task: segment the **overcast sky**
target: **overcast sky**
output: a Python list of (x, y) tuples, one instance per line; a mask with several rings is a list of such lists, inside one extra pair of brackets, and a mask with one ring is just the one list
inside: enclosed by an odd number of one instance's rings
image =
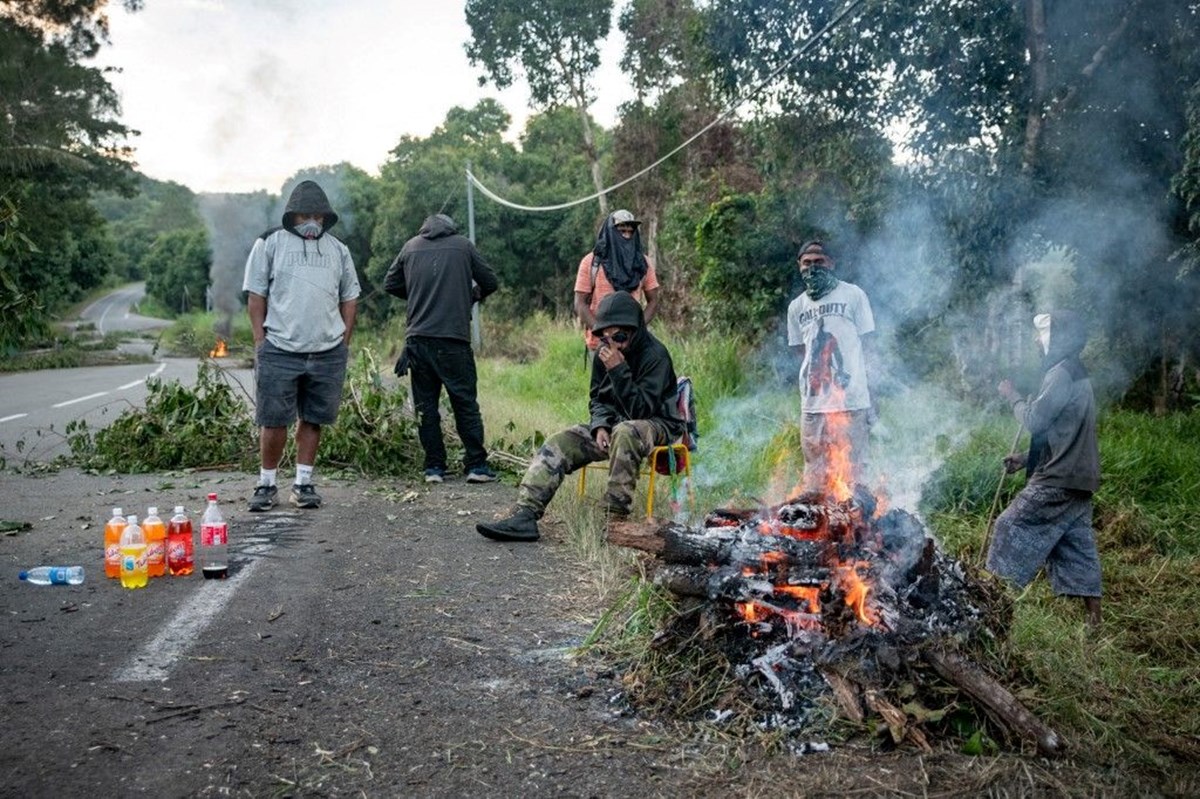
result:
[[(102, 49), (95, 63), (121, 69), (109, 77), (122, 99), (122, 122), (142, 134), (132, 139), (139, 170), (153, 178), (178, 182), (198, 191), (278, 191), (286, 178), (304, 167), (348, 161), (375, 175), (402, 134), (428, 136), (453, 106), (470, 107), (486, 95), (497, 98), (514, 118), (513, 140), (527, 116), (528, 91), (522, 83), (504, 92), (478, 85), (479, 70), (469, 65), (463, 47), (469, 36), (462, 3), (455, 0), (148, 0), (143, 10), (130, 15), (117, 2), (110, 5), (111, 44)], [(603, 47), (603, 65), (595, 80), (600, 93), (592, 114), (607, 127), (615, 122), (617, 105), (633, 95), (617, 68), (621, 44), (615, 30)]]

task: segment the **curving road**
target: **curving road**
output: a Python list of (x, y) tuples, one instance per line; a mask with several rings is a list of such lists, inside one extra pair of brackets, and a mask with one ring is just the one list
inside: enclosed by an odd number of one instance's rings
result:
[(134, 307), (145, 295), (145, 284), (144, 282), (126, 285), (98, 299), (86, 307), (80, 314), (81, 320), (95, 324), (97, 331), (102, 335), (112, 332), (149, 330), (170, 326), (170, 321), (150, 317), (140, 316), (133, 312)]
[[(65, 436), (66, 427), (72, 420), (83, 419), (92, 430), (106, 426), (128, 409), (143, 406), (147, 395), (146, 380), (151, 377), (188, 384), (195, 382), (198, 360), (191, 358), (167, 358), (148, 364), (127, 364), (0, 374), (0, 456), (10, 464), (29, 462), (46, 462), (70, 452)], [(117, 290), (89, 305), (81, 314), (82, 318), (95, 323), (98, 331), (146, 330), (169, 325), (168, 321), (139, 316), (131, 308), (144, 294), (144, 284), (134, 284)], [(227, 372), (249, 392), (254, 390), (251, 370), (229, 368)]]

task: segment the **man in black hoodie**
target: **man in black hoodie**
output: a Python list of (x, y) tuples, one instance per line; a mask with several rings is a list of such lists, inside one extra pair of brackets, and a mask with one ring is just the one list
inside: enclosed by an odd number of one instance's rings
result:
[(297, 470), (289, 501), (300, 508), (317, 509), (322, 502), (311, 481), (322, 426), (334, 423), (339, 410), (360, 286), (349, 249), (328, 232), (339, 219), (320, 185), (308, 179), (299, 183), (291, 193), (282, 217), (282, 226), (268, 231), (255, 241), (246, 264), (243, 288), (255, 344), (256, 422), (260, 427), (261, 478), (249, 503), (249, 511), (260, 512), (271, 509), (277, 502), (276, 472), (287, 440), (288, 426), (298, 418), (295, 435)]
[(1055, 594), (1082, 598), (1090, 625), (1097, 626), (1101, 620), (1101, 571), (1092, 523), (1092, 496), (1100, 483), (1100, 464), (1097, 437), (1095, 398), (1088, 374), (1079, 357), (1086, 343), (1085, 323), (1077, 314), (1066, 310), (1038, 315), (1033, 321), (1044, 355), (1043, 379), (1037, 396), (1030, 400), (1022, 398), (1007, 379), (997, 389), (1010, 404), (1016, 419), (1032, 434), (1028, 456), (1006, 456), (1005, 465), (1010, 474), (1025, 468), (1028, 483), (997, 520), (987, 556), (987, 568), (1022, 589), (1044, 565)]
[(598, 307), (593, 332), (601, 342), (593, 362), (589, 396), (590, 422), (586, 425), (576, 425), (549, 438), (539, 450), (520, 483), (516, 507), (508, 516), (491, 522), (477, 524), (477, 531), (489, 539), (511, 541), (536, 541), (540, 535), (537, 523), (565, 477), (589, 463), (608, 460), (611, 467), (604, 502), (610, 518), (628, 517), (641, 463), (655, 446), (667, 444), (682, 435), (686, 426), (676, 406), (677, 381), (669, 351), (646, 328), (641, 305), (627, 292), (616, 292), (604, 298)]
[(431, 483), (442, 483), (448, 466), (438, 405), (443, 386), (449, 396), (457, 431), (464, 448), (464, 469), (468, 483), (494, 482), (496, 475), (488, 466), (483, 423), (477, 399), (477, 373), (470, 338), (471, 307), (498, 289), (497, 277), (469, 239), (458, 234), (454, 221), (444, 213), (428, 217), (416, 236), (407, 241), (387, 271), (383, 290), (406, 301), (406, 343), (396, 373), (411, 371), (412, 394), (419, 421), (419, 436), (425, 455), (425, 480)]

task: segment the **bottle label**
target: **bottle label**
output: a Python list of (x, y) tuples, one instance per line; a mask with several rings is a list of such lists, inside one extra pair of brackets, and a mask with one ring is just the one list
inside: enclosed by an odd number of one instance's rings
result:
[(115, 566), (120, 563), (120, 548), (118, 543), (114, 543), (106, 546), (105, 551), (105, 556), (106, 562)]
[(228, 535), (228, 528), (225, 522), (214, 524), (201, 524), (201, 546), (219, 546), (227, 543)]
[(49, 577), (51, 585), (63, 585), (68, 584), (68, 571), (66, 567), (52, 567), (49, 572)]
[(186, 542), (182, 540), (174, 540), (169, 542), (167, 554), (168, 562), (174, 566), (186, 564), (190, 564), (192, 560), (190, 542)]

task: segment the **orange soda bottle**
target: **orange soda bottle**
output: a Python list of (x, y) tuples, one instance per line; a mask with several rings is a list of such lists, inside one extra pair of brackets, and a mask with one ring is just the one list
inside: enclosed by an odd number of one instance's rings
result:
[(129, 515), (127, 519), (127, 524), (121, 534), (120, 549), (121, 583), (123, 587), (132, 589), (146, 587), (148, 580), (146, 568), (146, 543), (143, 531), (138, 524), (137, 515)]
[(192, 522), (185, 512), (183, 506), (176, 506), (167, 527), (167, 565), (171, 576), (190, 575), (194, 570), (194, 538)]
[(104, 532), (105, 564), (105, 575), (109, 578), (120, 578), (120, 544), (121, 534), (127, 523), (121, 507), (113, 507), (113, 517), (106, 523)]
[(163, 576), (166, 572), (166, 526), (157, 513), (157, 507), (151, 506), (148, 510), (147, 517), (141, 522), (146, 544), (147, 575), (152, 578)]

